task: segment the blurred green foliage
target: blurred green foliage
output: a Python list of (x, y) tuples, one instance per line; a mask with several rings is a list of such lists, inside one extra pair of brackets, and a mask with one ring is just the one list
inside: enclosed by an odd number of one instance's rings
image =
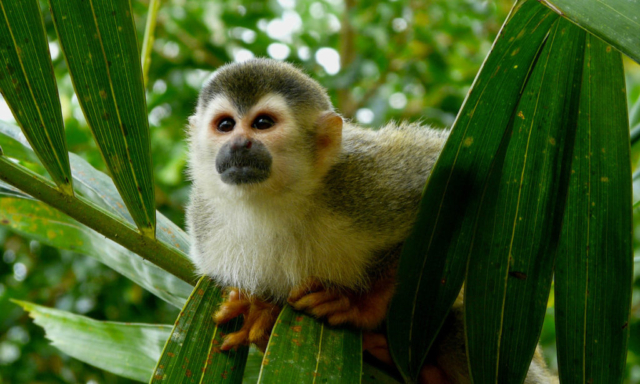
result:
[[(487, 1), (471, 0), (440, 1), (422, 0), (371, 1), (339, 0), (198, 1), (164, 0), (159, 11), (151, 61), (147, 97), (156, 188), (157, 208), (180, 226), (184, 225), (184, 206), (188, 197), (189, 183), (185, 176), (186, 157), (184, 127), (194, 108), (198, 91), (209, 73), (222, 64), (255, 56), (285, 59), (300, 66), (327, 87), (337, 109), (346, 117), (368, 126), (376, 127), (391, 119), (418, 120), (440, 127), (451, 125), (477, 72), (512, 4), (510, 0)], [(96, 319), (132, 322), (172, 323), (178, 311), (93, 259), (44, 246), (0, 228), (0, 381), (7, 383), (122, 383), (127, 381), (67, 357), (48, 344), (43, 333), (10, 298), (29, 301), (86, 315)], [(93, 166), (104, 171), (104, 165), (75, 96), (46, 3), (41, 2), (59, 88), (69, 150), (86, 158)], [(629, 383), (640, 383), (640, 280), (635, 280), (628, 371)], [(640, 66), (627, 59), (628, 93), (630, 104), (640, 99)], [(547, 358), (554, 359), (553, 307), (549, 307), (541, 339)], [(132, 4), (140, 42), (144, 31), (148, 2), (135, 0)], [(0, 98), (0, 119), (12, 121), (6, 105)], [(634, 147), (634, 161), (638, 161), (640, 150)], [(636, 225), (635, 238), (640, 241), (640, 226)], [(640, 263), (636, 263), (636, 276), (640, 275)], [(636, 210), (634, 218), (640, 221), (640, 213)]]

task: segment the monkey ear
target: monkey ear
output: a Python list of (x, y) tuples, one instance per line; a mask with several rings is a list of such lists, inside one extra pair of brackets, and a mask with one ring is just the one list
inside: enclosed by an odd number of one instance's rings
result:
[(329, 149), (329, 147), (340, 147), (342, 136), (343, 118), (333, 111), (326, 111), (321, 113), (317, 121), (317, 142), (319, 150)]
[(317, 157), (318, 161), (317, 168), (322, 172), (327, 171), (333, 164), (341, 148), (343, 121), (342, 117), (332, 111), (325, 111), (318, 117), (316, 125), (317, 129), (316, 143), (318, 156)]

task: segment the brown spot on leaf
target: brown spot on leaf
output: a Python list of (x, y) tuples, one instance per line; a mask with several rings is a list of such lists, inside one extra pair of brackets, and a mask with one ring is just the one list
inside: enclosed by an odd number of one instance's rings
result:
[(300, 322), (304, 319), (303, 316), (297, 316), (295, 320), (298, 322)]
[(511, 271), (513, 272), (509, 272), (509, 275), (517, 279), (522, 280), (526, 280), (527, 276), (525, 273), (516, 271)]
[(303, 327), (300, 326), (294, 326), (290, 328), (295, 332), (301, 332), (301, 328)]
[(172, 357), (176, 356), (175, 355), (174, 353), (170, 352), (169, 353), (168, 351), (167, 356)]

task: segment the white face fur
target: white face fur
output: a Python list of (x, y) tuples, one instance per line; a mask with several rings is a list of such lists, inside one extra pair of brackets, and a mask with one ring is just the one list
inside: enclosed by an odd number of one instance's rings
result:
[[(302, 193), (311, 186), (309, 176), (313, 174), (313, 160), (311, 154), (305, 156), (299, 149), (304, 147), (303, 142), (308, 139), (303, 136), (285, 99), (277, 94), (270, 94), (263, 97), (245, 114), (240, 114), (232, 102), (223, 95), (216, 96), (190, 120), (190, 172), (194, 183), (201, 184), (204, 190), (213, 193), (218, 197), (226, 196), (232, 199), (249, 198), (258, 194), (262, 200), (266, 197), (283, 198), (292, 193)], [(244, 184), (228, 184), (222, 181), (215, 165), (218, 152), (224, 144), (240, 137), (262, 142), (270, 153), (273, 161), (270, 176), (260, 183)], [(263, 130), (253, 129), (252, 124), (257, 117), (265, 114), (271, 117), (275, 123), (271, 128)], [(236, 124), (231, 132), (220, 132), (216, 127), (221, 118), (231, 118)]]

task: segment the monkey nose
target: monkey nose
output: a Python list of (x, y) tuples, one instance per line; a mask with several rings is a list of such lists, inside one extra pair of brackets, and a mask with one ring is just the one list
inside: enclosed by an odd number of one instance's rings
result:
[(240, 137), (236, 139), (231, 143), (231, 150), (234, 151), (245, 149), (251, 149), (252, 145), (253, 144), (251, 139), (244, 137)]

